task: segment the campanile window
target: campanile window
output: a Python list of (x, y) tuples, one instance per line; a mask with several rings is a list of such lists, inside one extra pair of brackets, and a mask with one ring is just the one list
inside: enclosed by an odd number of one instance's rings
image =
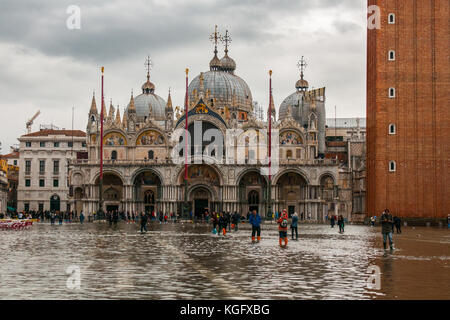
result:
[(395, 61), (396, 59), (395, 55), (395, 51), (394, 50), (390, 50), (389, 53), (389, 61)]
[(390, 161), (389, 164), (389, 171), (392, 172), (396, 172), (396, 162), (394, 161)]
[(396, 96), (396, 92), (395, 88), (389, 88), (389, 98), (395, 98)]
[(394, 13), (390, 13), (388, 17), (388, 23), (391, 24), (395, 24), (395, 15)]
[(390, 124), (389, 127), (389, 134), (391, 135), (395, 135), (396, 133), (396, 128), (395, 124)]

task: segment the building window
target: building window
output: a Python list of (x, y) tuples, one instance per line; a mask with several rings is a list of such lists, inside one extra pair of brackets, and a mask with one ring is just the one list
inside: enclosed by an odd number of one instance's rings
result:
[(53, 187), (59, 187), (59, 180), (58, 179), (54, 179), (53, 182)]
[(391, 172), (395, 172), (396, 170), (396, 162), (394, 161), (390, 161), (389, 164), (389, 171)]
[(45, 142), (40, 142), (40, 147), (45, 148), (46, 144)]
[(59, 174), (59, 160), (55, 160), (53, 163), (53, 170), (54, 174)]
[(39, 203), (38, 206), (39, 209), (37, 209), (41, 212), (45, 211), (44, 210), (44, 204), (43, 203)]
[(389, 127), (389, 134), (391, 135), (395, 135), (396, 133), (396, 128), (395, 124), (390, 124)]
[(31, 185), (31, 180), (30, 179), (26, 179), (25, 181), (25, 185), (26, 187), (30, 187)]
[(31, 144), (33, 143), (29, 142), (24, 143), (26, 144), (26, 147), (30, 147), (33, 145)]
[(39, 182), (39, 186), (41, 187), (45, 187), (45, 180), (44, 179), (40, 179)]
[(396, 94), (395, 88), (389, 88), (389, 98), (395, 98)]
[(388, 17), (388, 23), (391, 24), (395, 24), (396, 19), (394, 18), (396, 18), (394, 13), (390, 13)]
[(14, 160), (14, 166), (17, 166), (17, 160)]
[(296, 157), (297, 159), (301, 159), (301, 149), (296, 149)]
[(86, 144), (86, 142), (82, 142), (82, 146), (84, 149), (87, 145)]
[(73, 147), (73, 142), (68, 142), (68, 147), (71, 148)]
[(26, 174), (30, 174), (31, 172), (31, 162), (30, 160), (26, 160), (25, 163), (25, 172)]
[(389, 53), (389, 61), (395, 61), (396, 59), (395, 55), (395, 51), (394, 50), (390, 50)]
[(41, 174), (45, 173), (45, 160), (40, 160), (39, 169)]
[(24, 203), (24, 211), (27, 212), (29, 211), (30, 207), (29, 203)]
[(292, 158), (293, 152), (292, 154), (292, 150), (287, 150), (286, 153), (286, 158)]
[(59, 142), (54, 142), (54, 146), (55, 148), (59, 148), (60, 144)]
[(117, 151), (113, 150), (115, 151), (112, 151), (111, 155), (111, 159), (113, 160), (117, 160)]
[(148, 152), (148, 159), (153, 159), (154, 157), (154, 152), (155, 151), (151, 150), (149, 151)]

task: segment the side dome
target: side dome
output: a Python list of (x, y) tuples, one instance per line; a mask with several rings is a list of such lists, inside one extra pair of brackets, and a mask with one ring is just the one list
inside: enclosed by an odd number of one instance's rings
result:
[(212, 70), (203, 73), (203, 89), (201, 85), (200, 75), (196, 76), (189, 85), (188, 90), (190, 101), (195, 101), (194, 90), (198, 93), (204, 89), (205, 94), (208, 89), (210, 93), (209, 100), (216, 99), (216, 108), (229, 107), (233, 107), (234, 99), (238, 109), (244, 110), (248, 112), (252, 110), (252, 96), (250, 88), (243, 79), (231, 73), (223, 71)]
[[(302, 92), (297, 91), (287, 97), (281, 104), (279, 110), (279, 120), (283, 120), (288, 117), (289, 117), (289, 113), (296, 121), (303, 125), (303, 122), (307, 123), (307, 117), (309, 109), (309, 103), (305, 101)], [(305, 119), (302, 119), (304, 114)]]
[(165, 111), (166, 103), (163, 98), (153, 93), (143, 93), (136, 97), (135, 98), (135, 102), (136, 114), (139, 120), (143, 120), (150, 115), (150, 105), (152, 110), (152, 118), (158, 121), (162, 121), (165, 120)]
[[(148, 66), (147, 76), (147, 80), (142, 86), (142, 94), (141, 94), (134, 98), (134, 103), (137, 117), (138, 121), (143, 121), (150, 116), (150, 107), (151, 109), (151, 118), (157, 121), (165, 121), (165, 113), (166, 103), (164, 99), (154, 93), (155, 89), (155, 85), (150, 81), (150, 73), (149, 71), (150, 67)], [(127, 111), (128, 111), (129, 106), (128, 104)], [(150, 64), (150, 62), (147, 63)]]

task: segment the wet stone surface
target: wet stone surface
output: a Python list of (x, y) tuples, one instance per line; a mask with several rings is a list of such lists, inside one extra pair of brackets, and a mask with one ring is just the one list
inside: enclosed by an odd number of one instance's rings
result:
[[(41, 223), (22, 231), (0, 230), (0, 299), (241, 299), (450, 299), (450, 231), (444, 228), (404, 228), (402, 235), (394, 235), (395, 252), (383, 251), (380, 228), (348, 225), (344, 234), (339, 234), (337, 226), (333, 229), (325, 225), (299, 225), (299, 241), (290, 241), (287, 249), (278, 248), (278, 233), (275, 225), (263, 225), (261, 244), (251, 244), (249, 227), (244, 224), (238, 232), (227, 233), (226, 238), (211, 234), (210, 224), (152, 224), (145, 235), (138, 233), (138, 225), (122, 223), (112, 227), (105, 224), (67, 224), (53, 226)], [(378, 266), (381, 273), (379, 290), (367, 288), (370, 266)], [(69, 267), (80, 269), (79, 288), (68, 285), (75, 274), (67, 273)]]

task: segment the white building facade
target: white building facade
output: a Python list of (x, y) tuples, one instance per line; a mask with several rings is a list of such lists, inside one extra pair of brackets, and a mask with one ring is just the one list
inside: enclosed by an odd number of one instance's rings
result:
[(68, 161), (76, 158), (78, 154), (86, 151), (86, 135), (83, 131), (44, 129), (37, 132), (24, 135), (19, 138), (20, 144), (20, 154), (19, 165), (21, 169), (19, 173), (18, 196), (18, 211), (66, 211), (68, 208), (69, 184), (68, 179)]

